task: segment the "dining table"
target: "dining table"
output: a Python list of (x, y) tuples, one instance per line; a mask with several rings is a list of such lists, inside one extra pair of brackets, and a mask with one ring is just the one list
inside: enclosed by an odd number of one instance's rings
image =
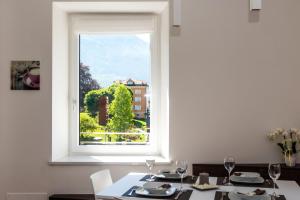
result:
[[(137, 186), (143, 186), (146, 182), (142, 179), (148, 174), (142, 173), (137, 173), (131, 172), (100, 192), (95, 195), (97, 199), (127, 200), (134, 199), (153, 199), (150, 197), (136, 197), (138, 196), (132, 197), (124, 196), (125, 193), (129, 191), (132, 187)], [(193, 188), (191, 183), (183, 183), (183, 190), (193, 190), (188, 200), (214, 200), (217, 192), (221, 193), (227, 192), (236, 191), (244, 193), (250, 192), (254, 190), (254, 187), (242, 186), (244, 187), (238, 186), (222, 186), (220, 185), (218, 189), (214, 190), (200, 191)], [(276, 189), (276, 193), (284, 196), (286, 200), (300, 200), (300, 187), (295, 181), (279, 180), (277, 182), (278, 188)], [(209, 184), (217, 184), (217, 177), (209, 177)], [(255, 188), (264, 189), (268, 194), (272, 194), (274, 188), (260, 188), (259, 186)], [(180, 182), (175, 182), (171, 184), (180, 189)]]

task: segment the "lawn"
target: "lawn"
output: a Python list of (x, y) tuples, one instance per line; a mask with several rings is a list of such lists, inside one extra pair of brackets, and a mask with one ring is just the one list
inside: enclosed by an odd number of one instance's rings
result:
[(145, 134), (112, 134), (94, 133), (80, 133), (80, 141), (90, 141), (105, 142), (109, 142), (113, 143), (120, 142), (131, 142), (135, 143), (147, 142), (147, 133)]

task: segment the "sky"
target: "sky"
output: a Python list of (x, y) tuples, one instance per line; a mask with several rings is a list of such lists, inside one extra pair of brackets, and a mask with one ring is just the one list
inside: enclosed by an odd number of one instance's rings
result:
[(150, 34), (111, 35), (103, 34), (99, 35), (80, 35), (80, 62), (86, 65), (90, 66), (90, 70), (92, 77), (98, 81), (101, 87), (108, 87), (116, 80), (125, 80), (129, 78), (143, 80), (150, 84), (151, 69), (150, 45)]

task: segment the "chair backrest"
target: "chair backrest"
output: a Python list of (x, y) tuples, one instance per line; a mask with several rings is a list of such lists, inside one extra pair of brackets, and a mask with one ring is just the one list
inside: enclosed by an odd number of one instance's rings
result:
[(95, 195), (104, 189), (109, 186), (113, 184), (110, 172), (108, 169), (104, 169), (106, 170), (102, 170), (95, 173), (90, 176), (91, 181), (93, 186), (94, 193)]

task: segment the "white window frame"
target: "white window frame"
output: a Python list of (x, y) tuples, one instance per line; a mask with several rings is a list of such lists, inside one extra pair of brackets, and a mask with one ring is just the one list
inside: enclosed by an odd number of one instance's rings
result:
[[(138, 155), (149, 153), (154, 155), (159, 154), (158, 143), (159, 133), (158, 120), (152, 120), (150, 127), (151, 132), (149, 136), (150, 140), (149, 144), (145, 145), (79, 145), (79, 104), (73, 105), (73, 102), (78, 102), (79, 96), (79, 34), (134, 34), (151, 33), (151, 40), (150, 44), (151, 48), (151, 82), (159, 82), (160, 75), (159, 72), (159, 65), (157, 65), (159, 58), (158, 54), (159, 51), (160, 41), (158, 36), (160, 32), (158, 18), (156, 15), (150, 14), (75, 14), (70, 16), (70, 27), (69, 31), (70, 35), (70, 85), (70, 104), (72, 107), (70, 114), (70, 126), (71, 134), (70, 138), (71, 150), (72, 153), (99, 154), (107, 155), (108, 154), (123, 154)], [(157, 113), (159, 112), (159, 96), (151, 97), (151, 106), (150, 111), (152, 116), (158, 117)], [(160, 93), (160, 84), (155, 84), (151, 87), (152, 93)]]
[[(51, 159), (50, 163), (55, 164), (61, 164), (66, 163), (70, 164), (107, 163), (126, 163), (131, 162), (143, 163), (146, 155), (151, 155), (156, 157), (158, 163), (165, 163), (170, 161), (169, 148), (169, 28), (170, 24), (169, 19), (169, 5), (168, 0), (150, 1), (123, 1), (113, 0), (111, 1), (83, 2), (53, 2), (52, 25), (52, 146)], [(79, 118), (79, 111), (76, 116), (70, 114), (74, 110), (78, 109), (77, 100), (74, 96), (74, 91), (72, 78), (76, 72), (71, 70), (71, 66), (75, 66), (71, 58), (75, 50), (69, 47), (73, 45), (69, 27), (70, 23), (70, 15), (93, 14), (91, 13), (114, 14), (122, 13), (125, 14), (131, 14), (154, 15), (157, 19), (157, 27), (161, 30), (157, 32), (158, 43), (150, 48), (157, 48), (156, 55), (158, 60), (151, 60), (152, 64), (159, 66), (151, 71), (151, 73), (157, 74), (157, 81), (152, 83), (152, 87), (156, 87), (160, 86), (160, 91), (152, 94), (151, 99), (157, 99), (156, 112), (152, 113), (151, 119), (159, 119), (156, 130), (159, 134), (159, 139), (155, 151), (143, 152), (137, 153), (136, 149), (133, 151), (126, 151), (121, 153), (119, 149), (117, 153), (107, 152), (89, 151), (92, 149), (84, 148), (78, 151), (72, 147), (72, 135), (74, 135), (72, 128), (74, 124), (74, 118)], [(76, 137), (79, 141), (79, 132)]]

